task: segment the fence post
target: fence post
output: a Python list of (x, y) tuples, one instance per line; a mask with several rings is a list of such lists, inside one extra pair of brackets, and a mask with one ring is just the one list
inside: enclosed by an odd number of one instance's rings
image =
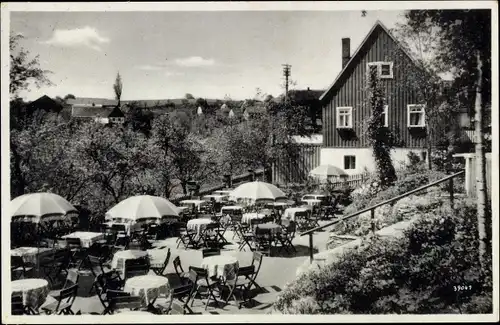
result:
[(375, 208), (374, 208), (370, 210), (371, 214), (371, 225), (372, 233), (374, 234), (376, 230), (375, 227)]
[(450, 200), (450, 204), (452, 209), (454, 208), (454, 187), (453, 178), (450, 178), (449, 183)]
[(313, 261), (313, 234), (312, 231), (309, 235), (309, 251), (310, 263), (314, 262)]

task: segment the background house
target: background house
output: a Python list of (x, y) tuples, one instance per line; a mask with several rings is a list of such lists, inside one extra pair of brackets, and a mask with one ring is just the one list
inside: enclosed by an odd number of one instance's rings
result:
[(97, 98), (76, 98), (74, 99), (69, 99), (67, 103), (71, 105), (71, 117), (77, 119), (91, 119), (98, 123), (105, 124), (123, 124), (125, 121), (125, 116), (119, 107), (117, 106), (118, 102), (117, 100)]

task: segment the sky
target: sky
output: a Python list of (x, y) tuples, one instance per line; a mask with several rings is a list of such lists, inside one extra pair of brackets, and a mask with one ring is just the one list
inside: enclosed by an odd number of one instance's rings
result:
[(194, 97), (243, 99), (255, 97), (258, 88), (265, 94), (277, 96), (283, 92), (282, 63), (291, 64), (291, 79), (296, 82), (295, 89), (326, 89), (334, 80), (341, 69), (341, 38), (351, 37), (351, 55), (378, 19), (387, 27), (392, 29), (398, 21), (403, 22), (402, 11), (369, 11), (364, 18), (359, 10), (351, 11), (280, 11), (120, 12), (11, 12), (10, 24), (11, 32), (23, 34), (24, 38), (19, 44), (33, 55), (39, 55), (41, 68), (52, 71), (48, 78), (56, 85), (38, 89), (33, 86), (30, 91), (20, 94), (27, 100), (33, 100), (45, 94), (52, 97), (72, 94), (78, 97), (91, 97), (114, 98), (113, 85), (117, 72), (121, 74), (123, 85), (122, 100), (179, 98), (190, 92)]

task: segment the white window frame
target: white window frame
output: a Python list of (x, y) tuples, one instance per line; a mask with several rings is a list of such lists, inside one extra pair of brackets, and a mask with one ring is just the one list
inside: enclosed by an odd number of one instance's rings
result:
[[(336, 127), (342, 129), (352, 129), (353, 111), (352, 107), (346, 106), (342, 106), (340, 107), (336, 107)], [(348, 126), (342, 125), (339, 124), (340, 118), (340, 110), (344, 110), (342, 109), (348, 109), (348, 123), (349, 125)]]
[(384, 112), (383, 110), (384, 118), (383, 127), (387, 127), (389, 126), (388, 121), (388, 105), (384, 105)]
[[(426, 120), (425, 109), (425, 105), (423, 104), (408, 104), (407, 107), (407, 122), (408, 128), (421, 128), (426, 126)], [(412, 108), (417, 107), (415, 106), (419, 106), (422, 108), (420, 113), (422, 114), (422, 123), (424, 124), (418, 125), (411, 125), (411, 120), (410, 116), (411, 116), (410, 112)]]
[[(344, 170), (355, 170), (356, 168), (356, 156), (354, 155), (345, 155), (343, 156), (344, 158)], [(346, 166), (346, 157), (353, 157), (354, 159), (354, 164), (353, 162), (354, 168), (347, 168), (351, 166)]]
[[(367, 63), (367, 73), (369, 76), (370, 72), (370, 66), (377, 66), (377, 75), (378, 75), (380, 79), (393, 79), (393, 62), (385, 61), (381, 61), (377, 62), (371, 62)], [(382, 65), (389, 65), (390, 67), (390, 74), (388, 75), (382, 75)]]

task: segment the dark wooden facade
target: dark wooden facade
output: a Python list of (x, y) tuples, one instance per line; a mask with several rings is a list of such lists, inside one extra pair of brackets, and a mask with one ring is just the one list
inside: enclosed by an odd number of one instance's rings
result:
[[(407, 128), (407, 104), (418, 104), (414, 93), (402, 86), (406, 71), (412, 65), (410, 57), (405, 55), (399, 44), (395, 41), (383, 25), (378, 22), (372, 30), (343, 70), (335, 82), (321, 97), (323, 118), (323, 147), (352, 148), (361, 148), (369, 146), (365, 135), (366, 123), (371, 114), (371, 109), (368, 104), (369, 94), (366, 88), (367, 72), (367, 63), (384, 61), (393, 63), (393, 79), (380, 79), (386, 92), (389, 120), (388, 118), (389, 129), (398, 141), (397, 147), (412, 148), (425, 148), (425, 128)], [(348, 106), (352, 107), (352, 130), (339, 130), (336, 126), (336, 107)]]
[(273, 165), (272, 172), (272, 182), (276, 184), (303, 183), (308, 179), (308, 175), (311, 170), (320, 165), (320, 160), (321, 144), (300, 144), (298, 155), (296, 160), (280, 159)]

